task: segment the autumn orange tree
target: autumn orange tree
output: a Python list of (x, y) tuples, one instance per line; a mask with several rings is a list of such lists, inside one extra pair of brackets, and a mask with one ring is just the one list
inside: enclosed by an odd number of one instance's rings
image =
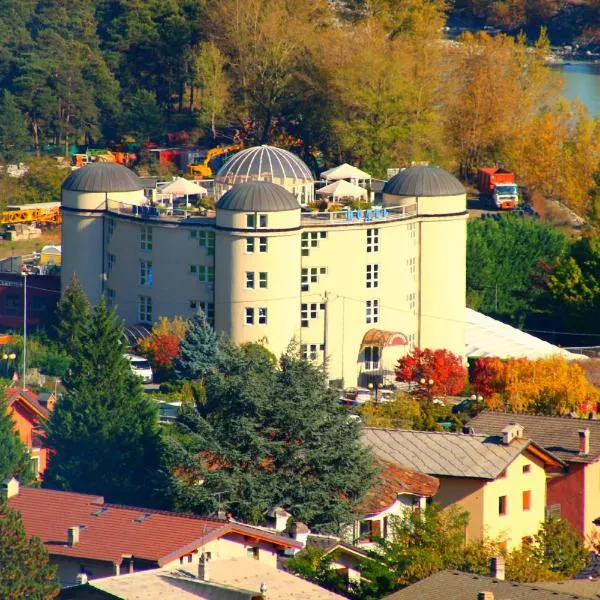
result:
[(156, 372), (158, 379), (169, 379), (173, 373), (173, 361), (180, 355), (180, 344), (185, 334), (187, 326), (185, 320), (181, 317), (177, 316), (170, 320), (165, 317), (160, 317), (158, 321), (153, 327), (150, 336), (142, 340), (138, 345), (138, 349), (143, 355), (147, 356)]
[(475, 362), (471, 384), (474, 391), (481, 394), (489, 408), (500, 410), (506, 407), (516, 413), (541, 414), (556, 416), (574, 412), (582, 415), (594, 409), (600, 396), (599, 391), (587, 379), (583, 370), (579, 364), (571, 362), (560, 356), (555, 356), (533, 360), (522, 358), (515, 358), (502, 361), (496, 358), (481, 358)]
[(399, 359), (396, 368), (396, 380), (410, 383), (414, 394), (419, 397), (434, 396), (448, 396), (457, 394), (464, 389), (467, 379), (467, 370), (463, 363), (462, 358), (445, 349), (425, 349), (415, 348), (412, 352)]

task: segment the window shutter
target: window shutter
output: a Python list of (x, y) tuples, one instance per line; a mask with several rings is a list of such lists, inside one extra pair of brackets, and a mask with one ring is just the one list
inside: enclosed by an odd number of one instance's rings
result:
[(381, 537), (381, 522), (378, 520), (373, 520), (375, 521), (371, 521), (371, 536), (374, 537)]

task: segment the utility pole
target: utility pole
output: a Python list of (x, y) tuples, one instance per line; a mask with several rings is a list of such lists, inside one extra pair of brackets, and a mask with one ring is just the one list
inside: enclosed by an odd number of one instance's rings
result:
[(323, 335), (323, 367), (326, 378), (328, 380), (327, 362), (328, 342), (328, 314), (329, 292), (325, 290), (324, 295), (324, 304)]
[(25, 389), (26, 387), (26, 379), (27, 357), (27, 277), (28, 273), (27, 271), (27, 267), (24, 265), (21, 270), (21, 275), (23, 276), (24, 302), (23, 330), (23, 365), (22, 384), (22, 388)]

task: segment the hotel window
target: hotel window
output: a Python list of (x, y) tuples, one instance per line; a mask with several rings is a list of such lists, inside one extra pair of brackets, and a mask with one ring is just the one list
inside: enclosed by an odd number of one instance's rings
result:
[(267, 323), (267, 308), (265, 307), (259, 307), (258, 310), (258, 324), (261, 325), (266, 325)]
[(151, 261), (140, 261), (140, 286), (152, 287), (153, 281), (153, 267)]
[(198, 265), (197, 267), (198, 277), (199, 281), (205, 283), (210, 283), (214, 282), (214, 275), (215, 271), (213, 266)]
[(259, 214), (259, 227), (262, 228), (266, 228), (268, 225), (268, 215), (261, 214), (260, 216)]
[(200, 302), (200, 307), (204, 314), (207, 322), (211, 325), (215, 324), (214, 323), (214, 304), (206, 302)]
[(302, 256), (308, 256), (310, 252), (310, 248), (317, 248), (319, 245), (319, 239), (326, 239), (327, 235), (327, 232), (303, 232), (301, 236), (301, 252)]
[(107, 262), (106, 270), (107, 268), (107, 274), (110, 274), (112, 271), (116, 261), (116, 259), (115, 255), (111, 253), (107, 253), (107, 259), (106, 264)]
[(301, 347), (301, 355), (304, 360), (309, 360), (314, 361), (319, 358), (319, 352), (324, 352), (324, 344), (302, 344)]
[(369, 324), (378, 322), (379, 312), (379, 300), (366, 300), (366, 323)]
[(413, 350), (415, 346), (415, 335), (414, 333), (408, 335), (408, 342), (409, 350)]
[(255, 285), (255, 281), (254, 272), (246, 272), (245, 283), (246, 290), (247, 289), (254, 289)]
[(268, 277), (267, 272), (259, 272), (259, 288), (267, 289), (268, 285)]
[(318, 315), (318, 309), (324, 310), (324, 305), (320, 305), (320, 306), (316, 303), (312, 303), (310, 304), (301, 304), (301, 327), (309, 327), (309, 319), (316, 319)]
[(254, 325), (254, 308), (250, 307), (246, 307), (245, 310), (245, 323), (248, 325)]
[(198, 231), (198, 245), (202, 248), (206, 248), (207, 254), (210, 256), (214, 256), (215, 246), (215, 232), (209, 231)]
[(376, 229), (367, 229), (367, 252), (370, 253), (379, 252), (379, 229), (375, 228)]
[(262, 253), (266, 253), (268, 250), (268, 238), (266, 237), (259, 237), (259, 252)]
[(416, 239), (416, 225), (415, 223), (411, 223), (408, 225), (409, 233), (409, 237), (414, 240)]
[(255, 251), (255, 238), (253, 237), (249, 237), (247, 238), (246, 239), (246, 253), (254, 253)]
[(379, 369), (380, 353), (380, 347), (365, 347), (364, 352), (364, 365), (365, 370), (374, 370)]
[(254, 214), (247, 214), (246, 217), (246, 227), (248, 228), (255, 229), (256, 227), (256, 215)]
[(138, 301), (138, 315), (140, 322), (145, 323), (152, 323), (152, 298), (147, 296), (139, 296)]
[(523, 511), (527, 511), (530, 510), (531, 506), (531, 491), (523, 491), (522, 496), (522, 505)]
[(498, 513), (501, 517), (507, 514), (507, 496), (500, 496), (498, 500)]
[(140, 246), (141, 250), (150, 251), (153, 249), (153, 234), (152, 227), (148, 226), (140, 226)]
[(416, 259), (414, 256), (413, 258), (409, 258), (406, 262), (409, 273), (409, 274), (413, 276), (413, 279), (416, 278)]
[(366, 265), (366, 288), (377, 288), (379, 281), (379, 274), (378, 265), (377, 264), (373, 265)]
[(301, 291), (309, 291), (310, 285), (312, 283), (318, 283), (320, 275), (325, 275), (327, 271), (326, 267), (312, 267), (308, 268), (302, 268), (301, 273)]
[(414, 312), (416, 308), (416, 293), (411, 293), (406, 295), (406, 297), (409, 310)]

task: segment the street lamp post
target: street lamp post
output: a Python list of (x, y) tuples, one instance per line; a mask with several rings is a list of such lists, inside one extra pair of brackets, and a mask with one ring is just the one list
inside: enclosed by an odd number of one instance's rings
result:
[(23, 363), (22, 384), (22, 388), (25, 389), (26, 385), (27, 352), (27, 277), (28, 273), (25, 264), (21, 270), (21, 274), (23, 277), (24, 301), (23, 324)]
[(375, 403), (377, 406), (378, 402), (378, 396), (379, 388), (380, 390), (382, 384), (378, 383), (374, 384), (371, 381), (367, 386), (372, 395), (374, 391), (374, 397)]

